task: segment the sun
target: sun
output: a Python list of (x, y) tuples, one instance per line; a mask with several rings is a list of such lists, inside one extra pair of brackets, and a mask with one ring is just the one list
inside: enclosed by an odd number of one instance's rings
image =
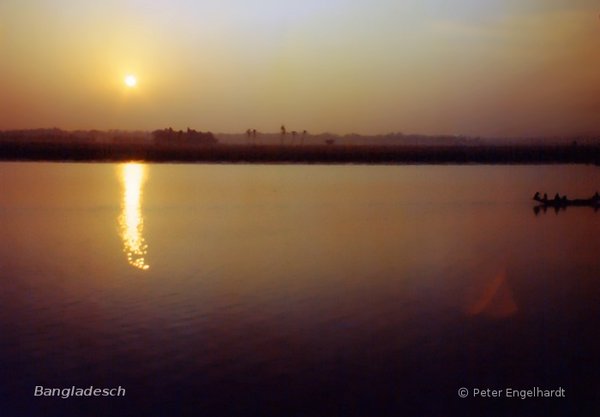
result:
[(127, 87), (132, 88), (136, 86), (137, 84), (137, 78), (133, 75), (128, 75), (124, 78), (124, 82)]

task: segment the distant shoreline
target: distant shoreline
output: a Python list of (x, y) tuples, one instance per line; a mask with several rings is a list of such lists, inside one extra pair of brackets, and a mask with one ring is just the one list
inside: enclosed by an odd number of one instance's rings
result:
[(42, 142), (8, 141), (0, 141), (0, 161), (53, 161), (108, 162), (138, 161), (160, 163), (176, 162), (189, 163), (250, 163), (315, 164), (515, 164), (593, 164), (600, 165), (600, 145), (485, 145), (467, 146), (459, 145), (437, 146), (345, 145), (292, 145), (174, 144), (138, 143)]

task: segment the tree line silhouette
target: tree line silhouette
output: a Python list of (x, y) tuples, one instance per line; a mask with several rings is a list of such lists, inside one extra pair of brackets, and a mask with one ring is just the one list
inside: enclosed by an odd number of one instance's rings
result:
[[(291, 136), (291, 140), (290, 144), (294, 144), (299, 134), (300, 136), (300, 145), (304, 144), (305, 139), (308, 134), (308, 130), (303, 130), (300, 134), (298, 131), (294, 130), (290, 132), (286, 129), (285, 125), (281, 125), (280, 130), (280, 144), (283, 145), (286, 138)], [(249, 141), (257, 142), (257, 138), (259, 133), (255, 128), (250, 128), (245, 131), (247, 137)]]
[(152, 131), (152, 136), (157, 143), (170, 143), (175, 144), (175, 143), (198, 144), (216, 144), (217, 140), (211, 132), (203, 132), (188, 128), (185, 132), (182, 130), (177, 131), (169, 128)]

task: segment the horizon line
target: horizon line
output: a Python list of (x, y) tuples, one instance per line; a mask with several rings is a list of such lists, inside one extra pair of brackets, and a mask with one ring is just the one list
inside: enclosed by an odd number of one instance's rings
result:
[[(362, 137), (385, 137), (394, 136), (435, 138), (435, 137), (458, 138), (487, 140), (526, 139), (551, 140), (554, 139), (575, 139), (579, 138), (592, 139), (600, 139), (600, 133), (588, 132), (548, 135), (481, 135), (477, 134), (425, 133), (405, 133), (401, 131), (396, 131), (384, 133), (359, 133), (353, 132), (341, 133), (337, 133), (329, 131), (314, 133), (306, 130), (306, 135), (313, 136)], [(168, 129), (173, 127), (150, 129), (122, 129), (118, 128), (102, 129), (93, 128), (87, 129), (80, 128), (76, 129), (65, 129), (54, 126), (55, 127), (16, 128), (0, 129), (0, 133), (16, 132), (59, 131), (66, 133), (72, 133), (85, 132), (87, 133), (96, 132), (108, 134), (113, 133), (143, 133), (150, 134), (157, 130)], [(231, 132), (214, 132), (210, 130), (199, 130), (197, 131), (211, 133), (214, 135), (236, 135), (243, 136), (247, 135), (247, 131)], [(256, 134), (281, 136), (281, 132), (264, 132), (256, 129)], [(197, 130), (188, 126), (186, 129), (172, 129), (175, 131)], [(294, 130), (286, 131), (285, 135), (291, 135)], [(295, 131), (300, 137), (303, 131)]]

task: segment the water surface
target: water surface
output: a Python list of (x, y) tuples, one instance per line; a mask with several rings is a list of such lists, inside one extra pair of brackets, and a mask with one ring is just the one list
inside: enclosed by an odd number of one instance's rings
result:
[[(600, 169), (588, 166), (293, 166), (0, 163), (0, 225), (0, 317), (1, 411), (10, 416), (168, 416), (309, 416), (488, 415), (533, 415), (543, 409), (548, 415), (579, 415), (593, 406), (599, 386), (596, 319), (600, 316), (599, 272), (600, 214), (588, 207), (534, 214), (531, 197), (535, 191), (587, 197), (600, 187)], [(566, 388), (565, 400), (460, 400), (456, 391), (461, 387)], [(93, 386), (125, 386), (127, 397), (110, 399), (33, 399), (33, 387)]]

